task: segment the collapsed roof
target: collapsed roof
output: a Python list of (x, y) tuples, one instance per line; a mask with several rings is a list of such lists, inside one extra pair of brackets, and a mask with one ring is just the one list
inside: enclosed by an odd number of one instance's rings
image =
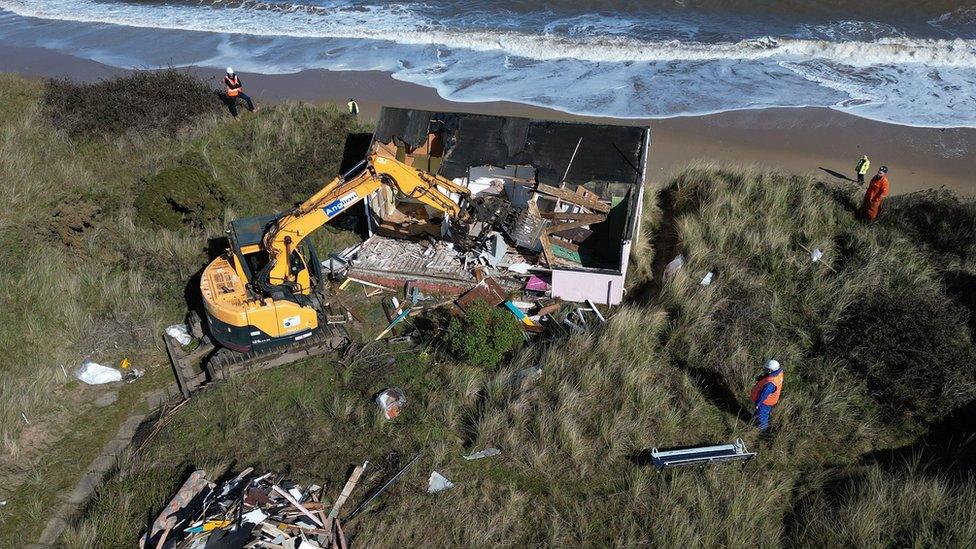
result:
[[(402, 261), (389, 242), (376, 242), (386, 237), (426, 238), (437, 249), (438, 282), (449, 287), (454, 279), (458, 292), (471, 284), (471, 252), (503, 285), (511, 289), (525, 283), (522, 278), (535, 274), (553, 278), (553, 296), (579, 301), (594, 282), (601, 288), (594, 302), (620, 302), (630, 247), (639, 219), (649, 135), (648, 128), (563, 122), (476, 114), (436, 112), (383, 107), (370, 149), (450, 179), (470, 189), (481, 212), (491, 211), (463, 227), (443, 228), (438, 212), (431, 211), (382, 189), (368, 201), (377, 235), (365, 242), (351, 269), (390, 285), (410, 278), (421, 280), (430, 275), (429, 261), (416, 261), (434, 254), (423, 249), (413, 250), (404, 243)], [(455, 246), (446, 243), (450, 231), (470, 237)], [(402, 229), (404, 220), (417, 221), (408, 232)], [(454, 267), (445, 264), (444, 257), (457, 255)], [(604, 275), (598, 282), (584, 273)], [(567, 292), (555, 288), (560, 278)], [(521, 269), (510, 271), (511, 262), (517, 262)]]

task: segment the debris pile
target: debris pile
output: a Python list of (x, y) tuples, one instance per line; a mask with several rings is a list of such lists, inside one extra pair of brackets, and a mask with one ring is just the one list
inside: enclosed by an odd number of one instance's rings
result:
[(415, 280), (427, 294), (458, 296), (489, 276), (515, 301), (533, 301), (539, 297), (612, 305), (621, 302), (630, 247), (639, 220), (643, 178), (640, 167), (645, 159), (648, 135), (645, 128), (571, 124), (515, 118), (383, 108), (369, 153), (393, 159), (450, 180), (455, 185), (450, 198), (462, 205), (463, 215), (449, 216), (412, 196), (401, 195), (385, 185), (369, 196), (364, 213), (371, 236), (356, 249), (343, 251), (323, 264), (339, 280), (346, 276), (394, 289)]
[(327, 502), (324, 488), (317, 485), (301, 486), (270, 473), (258, 475), (250, 468), (218, 485), (206, 478), (206, 471), (200, 470), (193, 472), (140, 540), (140, 548), (236, 549), (241, 548), (287, 548), (291, 549), (346, 548), (348, 543), (339, 520), (339, 512), (358, 482), (369, 462), (365, 462), (354, 468), (346, 484), (333, 502)]

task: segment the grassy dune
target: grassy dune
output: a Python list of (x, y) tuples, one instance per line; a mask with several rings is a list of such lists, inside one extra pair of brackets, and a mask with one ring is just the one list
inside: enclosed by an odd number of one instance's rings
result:
[[(373, 507), (346, 526), (358, 542), (372, 546), (541, 545), (976, 546), (973, 469), (974, 361), (972, 299), (976, 292), (976, 205), (938, 194), (890, 199), (882, 222), (868, 227), (853, 220), (854, 190), (824, 186), (807, 177), (707, 166), (691, 168), (648, 197), (643, 238), (635, 245), (628, 300), (600, 330), (522, 349), (497, 368), (454, 363), (432, 346), (410, 354), (370, 350), (336, 360), (320, 359), (232, 381), (193, 399), (136, 454), (129, 452), (62, 541), (68, 547), (129, 547), (194, 468), (267, 468), (338, 493), (351, 465), (370, 458), (371, 466), (351, 504), (420, 452), (418, 463)], [(334, 109), (285, 103), (232, 122), (194, 82), (183, 82), (173, 100), (198, 99), (191, 117), (133, 131), (125, 112), (153, 113), (149, 105), (93, 111), (56, 101), (58, 86), (0, 76), (0, 267), (7, 283), (0, 288), (0, 441), (0, 478), (16, 478), (0, 514), (0, 546), (36, 537), (58, 492), (71, 485), (142, 391), (170, 382), (158, 338), (161, 328), (182, 316), (186, 281), (206, 263), (208, 243), (231, 218), (281, 209), (305, 196), (338, 171), (347, 135), (368, 130)], [(728, 441), (741, 436), (759, 455), (755, 463), (658, 474), (646, 464), (648, 448)], [(107, 364), (124, 356), (151, 370), (148, 377), (126, 388), (110, 414), (91, 408), (90, 392), (61, 376), (87, 357)], [(784, 363), (788, 379), (771, 438), (759, 438), (749, 423), (748, 391), (761, 363), (772, 356)], [(405, 388), (409, 403), (396, 422), (382, 421), (370, 396), (393, 385)], [(432, 496), (424, 492), (432, 468), (457, 482), (453, 490)], [(468, 463), (460, 455), (491, 445), (503, 450), (499, 457)], [(662, 267), (680, 252), (687, 260), (684, 268), (664, 281)], [(345, 245), (348, 234), (321, 231), (323, 248)], [(514, 384), (513, 373), (538, 364), (543, 376)], [(808, 260), (813, 247), (824, 251), (823, 263)], [(712, 286), (698, 284), (707, 271), (716, 272)], [(30, 429), (19, 419), (22, 410), (33, 419)], [(156, 210), (194, 198), (174, 211)], [(56, 109), (80, 109), (61, 119)]]
[[(222, 235), (225, 222), (241, 215), (269, 213), (283, 209), (337, 173), (348, 134), (370, 130), (335, 109), (288, 103), (231, 121), (213, 93), (194, 80), (176, 72), (141, 78), (133, 85), (173, 89), (146, 106), (141, 94), (123, 93), (132, 82), (80, 88), (65, 82), (47, 83), (0, 74), (0, 257), (5, 282), (0, 289), (0, 435), (0, 498), (10, 502), (0, 509), (0, 546), (37, 536), (59, 490), (70, 489), (124, 416), (115, 416), (138, 407), (141, 393), (172, 381), (158, 334), (168, 324), (183, 319), (187, 281), (207, 262), (208, 240)], [(139, 199), (162, 189), (166, 174), (189, 166), (204, 173), (202, 190), (220, 189), (220, 197), (195, 219), (171, 229), (149, 221), (149, 213)], [(114, 413), (92, 410), (93, 391), (69, 377), (85, 359), (112, 365), (124, 357), (151, 375), (123, 390)], [(86, 99), (84, 103), (63, 100), (70, 92)], [(184, 114), (158, 118), (165, 110)]]
[[(868, 227), (853, 220), (853, 191), (830, 189), (807, 177), (701, 166), (674, 178), (649, 205), (644, 241), (633, 259), (647, 276), (633, 280), (629, 300), (602, 329), (522, 350), (500, 368), (488, 370), (451, 362), (433, 351), (393, 356), (378, 352), (333, 361), (321, 360), (230, 382), (193, 400), (137, 455), (131, 455), (90, 505), (85, 518), (65, 539), (70, 547), (130, 544), (194, 467), (252, 466), (286, 472), (297, 480), (324, 484), (330, 494), (338, 491), (350, 466), (368, 457), (372, 464), (363, 486), (374, 489), (417, 452), (421, 460), (372, 509), (346, 526), (366, 546), (582, 545), (721, 546), (972, 546), (976, 541), (975, 484), (960, 457), (972, 447), (934, 438), (954, 411), (973, 404), (973, 348), (965, 305), (947, 290), (945, 262), (904, 225), (907, 215)], [(741, 436), (760, 456), (747, 467), (723, 466), (659, 474), (646, 464), (648, 448), (730, 441)], [(785, 396), (774, 417), (775, 434), (761, 439), (749, 424), (748, 390), (761, 363), (772, 356), (784, 363), (787, 373)], [(404, 415), (390, 423), (381, 420), (369, 396), (389, 385), (404, 386), (409, 400)], [(433, 468), (456, 482), (454, 490), (432, 496), (425, 493), (426, 478)], [(680, 251), (687, 258), (686, 266), (666, 281), (660, 277), (662, 265)], [(490, 445), (503, 449), (498, 458), (466, 463), (461, 455)], [(512, 384), (512, 374), (533, 364), (542, 366), (541, 378)], [(951, 228), (975, 234), (972, 219), (963, 214)], [(811, 263), (806, 248), (824, 251), (822, 263)], [(708, 270), (717, 273), (710, 287), (698, 284)], [(863, 312), (867, 304), (882, 321), (871, 324)], [(973, 429), (962, 421), (951, 426), (957, 435)], [(966, 272), (966, 261), (956, 257), (952, 267)], [(872, 342), (873, 355), (864, 356), (864, 342)], [(902, 338), (904, 325), (916, 331)], [(924, 443), (942, 444), (936, 452)]]

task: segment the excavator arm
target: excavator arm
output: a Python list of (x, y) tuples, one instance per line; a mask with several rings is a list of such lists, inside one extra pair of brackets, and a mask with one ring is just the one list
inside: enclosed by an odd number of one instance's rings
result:
[(263, 246), (270, 260), (255, 281), (260, 289), (268, 292), (272, 286), (295, 284), (297, 274), (292, 267), (292, 255), (304, 238), (350, 207), (358, 203), (384, 185), (390, 186), (403, 195), (415, 199), (452, 217), (463, 219), (467, 215), (463, 208), (444, 191), (469, 197), (469, 190), (447, 179), (407, 165), (394, 159), (373, 153), (365, 162), (366, 166), (359, 174), (348, 179), (337, 177), (314, 195), (268, 227), (263, 239)]
[(362, 170), (355, 169), (333, 180), (289, 213), (269, 220), (259, 218), (238, 224), (233, 230), (232, 246), (228, 253), (213, 260), (202, 272), (200, 286), (211, 335), (225, 347), (240, 352), (250, 352), (285, 343), (296, 343), (311, 338), (319, 323), (315, 300), (311, 298), (311, 267), (298, 249), (299, 244), (314, 231), (383, 186), (389, 186), (402, 195), (412, 198), (456, 218), (466, 218), (466, 212), (450, 195), (468, 196), (470, 192), (448, 180), (374, 153), (366, 159)]

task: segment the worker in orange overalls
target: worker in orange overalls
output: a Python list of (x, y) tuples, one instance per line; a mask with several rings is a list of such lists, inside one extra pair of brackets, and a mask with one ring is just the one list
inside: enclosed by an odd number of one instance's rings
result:
[(769, 428), (769, 420), (772, 409), (779, 401), (784, 379), (784, 372), (779, 362), (775, 358), (766, 362), (763, 373), (757, 379), (751, 393), (751, 398), (755, 406), (755, 415), (758, 427), (761, 432), (767, 432)]
[(871, 180), (864, 196), (862, 207), (860, 213), (867, 221), (875, 221), (878, 215), (884, 197), (888, 195), (889, 191), (889, 183), (886, 175), (888, 170), (887, 166), (881, 166), (877, 174)]
[(255, 108), (251, 98), (243, 92), (243, 86), (239, 76), (235, 73), (233, 68), (228, 67), (224, 76), (225, 92), (225, 101), (231, 113), (234, 117), (238, 117), (237, 102), (238, 98), (243, 99), (246, 103), (248, 110), (254, 112)]

